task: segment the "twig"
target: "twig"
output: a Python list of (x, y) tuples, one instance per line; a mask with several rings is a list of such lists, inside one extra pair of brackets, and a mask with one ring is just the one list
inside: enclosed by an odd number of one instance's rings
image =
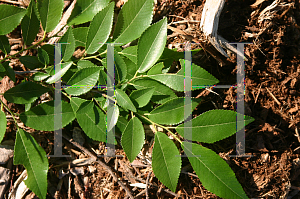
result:
[[(68, 198), (71, 198), (71, 175), (69, 172), (68, 177), (69, 177), (68, 180)], [(69, 171), (70, 169), (70, 164), (69, 162), (68, 169)]]
[(275, 101), (280, 107), (281, 105), (281, 104), (274, 95), (270, 92), (268, 88), (266, 86), (266, 89)]
[[(179, 195), (167, 189), (162, 189), (162, 191), (163, 191), (174, 196), (178, 198), (179, 197), (180, 197)], [(130, 177), (135, 179), (143, 183), (146, 183), (146, 180), (143, 179), (135, 176), (130, 176)], [(149, 185), (156, 189), (160, 189), (160, 187), (152, 183), (148, 182)]]
[(254, 102), (256, 105), (257, 100), (261, 90), (261, 85), (262, 87), (261, 83), (257, 94), (255, 98), (255, 102)]
[(0, 2), (2, 2), (14, 4), (20, 5), (23, 4), (17, 1), (5, 0), (1, 0)]
[(33, 73), (40, 72), (37, 70), (33, 70), (29, 71), (15, 71), (16, 74), (20, 75), (24, 74)]
[(295, 135), (297, 138), (299, 143), (300, 143), (300, 139), (298, 131), (298, 127), (296, 125), (295, 128)]
[(97, 156), (92, 153), (84, 147), (80, 145), (80, 144), (76, 142), (72, 139), (68, 138), (68, 136), (64, 135), (62, 135), (63, 137), (64, 138), (81, 150), (91, 157), (94, 158), (95, 162), (99, 163), (100, 165), (106, 169), (108, 173), (112, 176), (115, 181), (117, 181), (120, 186), (127, 192), (128, 196), (132, 199), (134, 198), (131, 193), (125, 185), (120, 181), (119, 181), (117, 177), (114, 173), (109, 166), (108, 166), (103, 162), (99, 160), (97, 160)]
[(148, 189), (149, 179), (152, 173), (151, 170), (148, 174), (146, 181), (146, 190), (145, 188), (146, 192), (146, 199), (149, 199), (148, 193)]
[(146, 192), (146, 189), (144, 189), (144, 190), (137, 194), (136, 197), (136, 198), (140, 196)]
[(118, 183), (127, 193), (131, 199), (133, 199), (134, 198), (131, 193), (124, 184), (120, 181), (119, 181), (117, 177), (113, 172), (110, 167), (109, 168), (106, 164), (99, 160), (95, 161), (98, 163), (103, 167), (110, 173), (114, 180), (118, 182)]

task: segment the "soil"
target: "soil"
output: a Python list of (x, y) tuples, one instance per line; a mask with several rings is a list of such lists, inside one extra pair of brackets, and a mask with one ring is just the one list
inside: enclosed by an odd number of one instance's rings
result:
[[(236, 155), (235, 136), (207, 146), (220, 155), (229, 164), (249, 198), (300, 198), (300, 161), (299, 157), (300, 149), (300, 139), (299, 135), (300, 127), (300, 29), (300, 1), (292, 0), (283, 0), (279, 7), (272, 13), (263, 17), (259, 15), (263, 10), (273, 3), (273, 0), (257, 1), (262, 3), (257, 6), (251, 6), (255, 1), (228, 0), (225, 5), (220, 18), (218, 34), (231, 42), (245, 42), (245, 54), (249, 61), (245, 61), (245, 114), (255, 118), (254, 122), (246, 126), (245, 146), (246, 154), (251, 157), (232, 157), (228, 155)], [(187, 0), (183, 1), (161, 0), (156, 3), (154, 22), (166, 16), (171, 26), (186, 32), (189, 36), (168, 30), (168, 46), (182, 50), (182, 45), (177, 44), (187, 42), (191, 38), (197, 38), (203, 42), (201, 46), (193, 43), (192, 48), (205, 48), (194, 56), (192, 61), (204, 68), (220, 80), (220, 85), (234, 85), (236, 80), (236, 56), (231, 54), (229, 60), (216, 53), (217, 60), (204, 49), (212, 47), (207, 44), (199, 28), (204, 0)], [(102, 159), (126, 186), (135, 197), (146, 198), (146, 191), (149, 198), (204, 198), (220, 198), (205, 189), (198, 178), (189, 166), (187, 161), (183, 159), (184, 172), (180, 176), (176, 193), (169, 192), (155, 177), (145, 162), (135, 161), (139, 166), (132, 166), (126, 158)], [(59, 179), (57, 165), (63, 163), (66, 159), (50, 160), (49, 181), (49, 192), (46, 198), (97, 198), (126, 198), (126, 193), (112, 177), (106, 169), (96, 163), (79, 166), (72, 168), (81, 174), (76, 173)], [(193, 92), (193, 96), (203, 98), (203, 106), (197, 108), (193, 115), (196, 116), (207, 110), (219, 108), (232, 110), (236, 110), (236, 88), (227, 89), (211, 88), (211, 91), (202, 89)], [(41, 143), (47, 153), (52, 150), (53, 142), (53, 133), (49, 132), (43, 133), (33, 132), (35, 139)], [(66, 150), (72, 151), (73, 157), (69, 160), (86, 158), (88, 156), (66, 141)], [(105, 144), (90, 142), (88, 148), (97, 148), (97, 154), (105, 151)], [(21, 166), (14, 166), (12, 183), (17, 179), (23, 169)], [(145, 183), (151, 184), (148, 189), (134, 188), (128, 184)], [(69, 170), (68, 165), (60, 166), (60, 172)], [(10, 38), (18, 38), (17, 30), (10, 34)], [(15, 112), (22, 112), (25, 108), (12, 107)], [(20, 68), (19, 62), (14, 62), (13, 69)], [(123, 151), (118, 148), (117, 153), (121, 155), (125, 155)], [(13, 128), (11, 124), (7, 132), (12, 132)], [(26, 198), (33, 198), (32, 194), (28, 194)], [(10, 135), (5, 140), (14, 139)], [(186, 20), (190, 22), (173, 23)], [(119, 1), (119, 7), (125, 1)], [(7, 80), (1, 84), (8, 84)], [(63, 183), (59, 188), (58, 183)], [(60, 191), (55, 191), (58, 187)]]

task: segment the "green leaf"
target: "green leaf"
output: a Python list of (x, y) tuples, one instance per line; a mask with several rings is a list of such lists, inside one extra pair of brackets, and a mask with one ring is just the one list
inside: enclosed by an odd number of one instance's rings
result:
[(186, 154), (192, 166), (199, 178), (204, 187), (209, 191), (213, 193), (222, 198), (227, 199), (248, 198), (244, 191), (242, 187), (237, 180), (234, 173), (226, 162), (217, 154), (213, 151), (200, 145), (193, 143), (183, 142), (183, 147)]
[[(171, 73), (161, 74), (151, 75), (147, 76), (158, 81), (177, 91), (184, 91), (184, 82), (185, 78), (184, 69), (183, 67), (177, 74), (169, 74)], [(213, 76), (205, 70), (202, 68), (194, 64), (192, 64), (192, 77), (191, 77), (193, 85), (213, 85), (218, 83), (219, 81)], [(192, 88), (192, 90), (201, 89), (199, 88)], [(183, 62), (185, 61), (183, 60), (179, 60)], [(184, 65), (184, 63), (181, 64)]]
[(10, 53), (11, 47), (9, 43), (9, 42), (8, 38), (4, 35), (0, 35), (0, 50), (6, 55), (8, 55)]
[(72, 56), (75, 50), (75, 39), (73, 34), (72, 29), (70, 26), (67, 31), (61, 38), (59, 41), (60, 43), (64, 43), (65, 44), (61, 45), (61, 54), (62, 58), (64, 61), (68, 61)]
[(117, 105), (112, 106), (108, 107), (107, 114), (107, 115), (111, 115), (113, 117), (111, 118), (107, 118), (107, 130), (108, 132), (112, 130), (112, 129), (116, 124), (118, 120), (119, 116), (119, 109)]
[(132, 101), (137, 103), (139, 108), (142, 107), (146, 106), (149, 102), (155, 90), (155, 88), (145, 88), (147, 89), (136, 90), (131, 93), (130, 98)]
[(48, 65), (49, 63), (49, 57), (47, 53), (44, 49), (40, 48), (38, 48), (38, 60), (44, 65)]
[(21, 23), (22, 34), (24, 42), (26, 45), (30, 45), (35, 39), (37, 35), (38, 31), (39, 33), (40, 22), (36, 14), (36, 5), (35, 1), (30, 1), (30, 3), (27, 9), (26, 15), (24, 17)]
[(86, 45), (86, 39), (88, 38), (86, 38), (88, 31), (88, 27), (77, 27), (79, 28), (75, 28), (73, 29), (73, 33), (75, 40), (75, 48), (77, 48), (79, 46), (85, 47)]
[(9, 101), (13, 103), (20, 104), (26, 104), (34, 102), (39, 96), (51, 90), (46, 87), (42, 86), (33, 82), (28, 81), (20, 84), (10, 89), (4, 93), (4, 97)]
[(74, 112), (75, 113), (76, 113), (82, 103), (87, 101), (87, 100), (76, 97), (72, 97), (70, 101), (70, 103)]
[(4, 35), (8, 34), (14, 30), (20, 23), (22, 19), (26, 13), (26, 10), (21, 8), (9, 5), (0, 4), (0, 27), (1, 27), (0, 31), (0, 35)]
[(128, 122), (124, 117), (120, 116), (119, 116), (116, 126), (117, 127), (116, 130), (119, 130), (122, 135), (122, 131), (123, 133), (125, 129), (128, 123)]
[(152, 20), (153, 4), (153, 0), (130, 0), (124, 4), (118, 16), (118, 18), (115, 29), (113, 37), (115, 39), (114, 43), (121, 43), (125, 44), (136, 39), (140, 37), (141, 35), (150, 24)]
[[(191, 67), (192, 69), (192, 77), (193, 85), (207, 85), (214, 85), (220, 82), (219, 81), (218, 79), (217, 79), (204, 69), (197, 65), (192, 63)], [(185, 72), (185, 60), (183, 59), (181, 59), (179, 60), (182, 68), (181, 69), (177, 74), (177, 75), (184, 76)], [(191, 90), (202, 89), (200, 88), (194, 88)]]
[(155, 65), (148, 71), (147, 75), (150, 76), (151, 75), (162, 74), (162, 70), (164, 66), (163, 62), (161, 62)]
[(88, 54), (92, 54), (98, 51), (104, 44), (107, 40), (111, 31), (112, 27), (114, 8), (114, 2), (111, 2), (108, 6), (98, 13), (93, 19), (89, 27), (86, 43), (86, 53)]
[(137, 62), (137, 46), (131, 46), (126, 48), (120, 53), (129, 59), (136, 64)]
[[(184, 59), (185, 55), (185, 52), (177, 52), (177, 49), (171, 49), (165, 48), (161, 56), (158, 61), (159, 62), (163, 62), (165, 66), (165, 68), (167, 68), (171, 67), (171, 66), (174, 61), (178, 61), (180, 59)], [(196, 50), (191, 50), (192, 54), (192, 56), (196, 54), (201, 49), (194, 49)]]
[(2, 64), (0, 62), (0, 73), (5, 73), (6, 70)]
[(91, 67), (95, 67), (95, 63), (94, 65), (91, 61), (85, 60), (81, 60), (77, 62), (78, 68), (79, 69), (81, 69)]
[(118, 53), (114, 50), (114, 54), (115, 68), (115, 76), (116, 84), (119, 84), (120, 83), (126, 78), (127, 74), (127, 67), (124, 61)]
[(22, 64), (24, 64), (25, 67), (30, 69), (32, 70), (38, 68), (42, 68), (45, 66), (40, 62), (39, 62), (38, 58), (34, 56), (21, 56), (19, 59)]
[(14, 82), (16, 83), (15, 73), (14, 71), (9, 65), (10, 62), (8, 61), (5, 62), (1, 64), (0, 62), (0, 66), (1, 65), (5, 68), (6, 72), (5, 72), (8, 77)]
[(36, 72), (33, 77), (34, 81), (42, 81), (50, 76), (49, 75), (49, 74), (41, 72)]
[(129, 122), (126, 127), (122, 135), (121, 141), (122, 147), (126, 154), (126, 155), (131, 163), (132, 163), (141, 150), (143, 146), (145, 137), (145, 134), (143, 126), (141, 122), (137, 117), (133, 117)]
[(70, 17), (68, 20), (68, 25), (76, 25), (80, 24), (85, 23), (92, 20), (95, 15), (109, 4), (109, 0), (77, 0), (77, 1)]
[(49, 166), (48, 163), (48, 159), (46, 154), (44, 150), (35, 140), (30, 134), (26, 132), (19, 128), (16, 136), (16, 140), (14, 150), (14, 156), (13, 160), (15, 165), (22, 164), (26, 169), (28, 177), (25, 181), (26, 186), (32, 191), (40, 198), (46, 199), (47, 189), (47, 175)]
[(82, 103), (77, 111), (76, 116), (76, 118), (81, 128), (83, 129), (87, 136), (88, 136), (92, 139), (98, 141), (106, 142), (106, 117), (102, 111), (96, 106), (95, 106), (93, 102), (89, 101)]
[(59, 74), (58, 72), (49, 78), (46, 82), (46, 83), (50, 84), (54, 83), (59, 80), (61, 80), (61, 77), (63, 77), (65, 73), (69, 70), (73, 63), (72, 61), (68, 62), (67, 62), (60, 65), (59, 63), (58, 66), (55, 67), (57, 67), (61, 66), (61, 69)]
[(177, 185), (181, 167), (181, 158), (177, 148), (173, 142), (168, 137), (168, 136), (163, 133), (159, 132), (156, 132), (155, 137), (155, 141), (152, 154), (152, 165), (153, 171), (155, 175), (158, 179), (160, 181), (172, 191), (175, 192), (176, 190)]
[(157, 61), (161, 55), (163, 51), (166, 44), (167, 36), (167, 18), (164, 18), (155, 24), (150, 26), (142, 35), (138, 43), (137, 65), (140, 66), (138, 72), (141, 73), (145, 72), (153, 66)]
[(65, 90), (69, 95), (73, 95), (76, 96), (84, 94), (91, 90), (96, 84), (99, 77), (100, 67), (92, 67), (88, 68), (84, 68), (80, 70), (77, 71), (70, 79), (67, 83), (67, 85), (71, 85), (73, 87), (69, 87), (65, 88)]
[(132, 102), (128, 96), (125, 92), (119, 89), (115, 89), (117, 103), (121, 106), (126, 109), (128, 109), (134, 112), (136, 112), (136, 109)]
[[(54, 126), (54, 116), (55, 118), (54, 109), (54, 101), (51, 101), (44, 103), (37, 106), (33, 108), (26, 112), (21, 113), (20, 116), (21, 121), (25, 124), (25, 125), (37, 130), (50, 131), (58, 130), (59, 128), (58, 126)], [(68, 124), (75, 119), (75, 116), (72, 109), (70, 104), (64, 101), (62, 101), (62, 127), (64, 127)]]
[[(240, 121), (237, 123), (236, 119), (239, 114), (233, 111), (227, 110), (211, 110), (204, 113), (193, 119), (188, 123), (192, 122), (192, 140), (202, 142), (209, 143), (213, 143), (220, 140), (224, 139), (234, 134), (242, 128), (236, 129), (236, 125), (238, 124), (238, 126), (244, 125), (244, 121)], [(178, 133), (183, 136), (184, 134), (184, 124), (175, 127)], [(245, 126), (255, 120), (249, 116), (245, 116)]]
[(132, 84), (135, 88), (139, 90), (142, 89), (155, 87), (155, 91), (151, 100), (152, 101), (159, 104), (164, 103), (169, 100), (177, 97), (173, 91), (171, 89), (157, 81), (149, 78), (141, 78), (132, 82)]
[(138, 65), (137, 67), (136, 63), (133, 62), (129, 59), (125, 57), (123, 59), (127, 67), (127, 79), (129, 80), (133, 78), (135, 74), (138, 69)]
[(0, 143), (1, 143), (4, 137), (6, 131), (7, 121), (5, 113), (0, 110)]
[(100, 73), (99, 78), (98, 82), (99, 80), (99, 85), (106, 86), (107, 84), (107, 73), (106, 75), (105, 71), (101, 70)]
[[(188, 118), (189, 115), (185, 115), (184, 113), (185, 99), (184, 97), (179, 97), (181, 98), (172, 99), (152, 110), (148, 116), (151, 121), (161, 124), (165, 124), (172, 125), (177, 124), (183, 121)], [(193, 98), (192, 99), (192, 109), (191, 111), (195, 109), (198, 104), (200, 103), (201, 99)]]
[(40, 47), (42, 48), (42, 49), (46, 51), (49, 57), (49, 63), (50, 65), (54, 65), (54, 58), (55, 60), (54, 56), (55, 46), (50, 44), (46, 44)]
[(37, 0), (37, 6), (39, 14), (39, 17), (41, 21), (43, 29), (46, 32), (51, 32), (56, 27), (60, 20), (62, 15), (64, 4), (63, 0)]

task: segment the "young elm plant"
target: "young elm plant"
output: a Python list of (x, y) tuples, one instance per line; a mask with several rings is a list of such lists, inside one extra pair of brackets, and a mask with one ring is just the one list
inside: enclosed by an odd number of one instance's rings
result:
[[(167, 37), (167, 18), (152, 24), (153, 6), (153, 0), (129, 0), (122, 8), (118, 15), (117, 21), (113, 29), (114, 1), (104, 0), (96, 0), (92, 1), (78, 0), (65, 26), (67, 29), (58, 42), (69, 44), (61, 47), (61, 66), (60, 75), (55, 74), (54, 66), (54, 45), (44, 43), (52, 37), (47, 37), (47, 33), (52, 32), (61, 20), (64, 5), (63, 0), (31, 0), (29, 6), (25, 9), (10, 5), (0, 4), (0, 48), (5, 57), (0, 63), (0, 78), (7, 76), (16, 83), (15, 72), (9, 65), (11, 59), (18, 59), (25, 67), (32, 72), (27, 74), (22, 82), (4, 93), (4, 98), (12, 103), (25, 105), (25, 111), (20, 114), (14, 113), (1, 101), (0, 120), (0, 141), (4, 138), (7, 122), (4, 108), (13, 117), (17, 128), (14, 152), (14, 165), (22, 164), (26, 169), (28, 177), (24, 184), (40, 198), (46, 198), (47, 188), (48, 159), (44, 150), (27, 131), (18, 126), (16, 115), (28, 127), (41, 131), (56, 131), (58, 127), (54, 125), (54, 100), (45, 102), (35, 105), (39, 97), (45, 93), (53, 94), (55, 90), (54, 83), (61, 80), (64, 87), (61, 92), (64, 96), (61, 105), (62, 127), (77, 124), (91, 140), (106, 142), (107, 136), (106, 115), (108, 111), (113, 111), (112, 125), (108, 128), (116, 127), (116, 131), (121, 134), (120, 143), (131, 163), (141, 151), (145, 140), (144, 124), (162, 128), (165, 132), (155, 132), (154, 145), (152, 155), (152, 168), (155, 175), (167, 188), (174, 192), (176, 189), (181, 168), (181, 158), (179, 150), (183, 149), (188, 158), (190, 163), (206, 189), (223, 198), (248, 198), (228, 164), (219, 155), (198, 143), (213, 143), (228, 137), (236, 133), (236, 112), (228, 110), (211, 110), (203, 113), (190, 121), (192, 130), (192, 143), (183, 141), (185, 120), (189, 117), (184, 114), (184, 97), (178, 97), (178, 92), (184, 92), (185, 65), (184, 54), (176, 51), (165, 48)], [(136, 40), (138, 44), (125, 48), (114, 45), (115, 79), (115, 96), (111, 97), (106, 95), (107, 87), (93, 87), (107, 84), (107, 43), (116, 44), (126, 44)], [(218, 83), (217, 79), (198, 65), (191, 64), (193, 85), (214, 85)], [(9, 56), (11, 48), (7, 35), (12, 31), (21, 24), (23, 47), (21, 51)], [(174, 60), (179, 61), (181, 69), (175, 73), (168, 72)], [(78, 59), (72, 56), (77, 48), (85, 49), (84, 55)], [(22, 52), (32, 50), (37, 49), (37, 56), (21, 56)], [(43, 38), (34, 44), (40, 25), (44, 32)], [(200, 104), (201, 99), (191, 98), (191, 106), (193, 110)], [(112, 98), (115, 104), (112, 110), (107, 109), (107, 98)], [(241, 126), (246, 125), (253, 121), (251, 117), (245, 116)], [(180, 148), (176, 147), (175, 142), (180, 143)]]

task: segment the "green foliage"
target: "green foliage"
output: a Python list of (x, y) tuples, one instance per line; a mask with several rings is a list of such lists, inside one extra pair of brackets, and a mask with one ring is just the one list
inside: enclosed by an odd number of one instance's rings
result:
[(109, 1), (110, 0), (78, 0), (70, 17), (68, 20), (68, 25), (75, 25), (80, 24), (91, 21), (96, 14), (108, 5)]
[(181, 166), (181, 158), (177, 148), (175, 144), (168, 137), (168, 136), (160, 132), (156, 132), (155, 137), (155, 142), (154, 144), (152, 157), (153, 159), (152, 165), (154, 174), (156, 175), (158, 179), (170, 189), (174, 192), (176, 191), (177, 183), (179, 177)]
[(34, 82), (24, 82), (12, 88), (5, 92), (4, 97), (9, 101), (13, 103), (20, 104), (26, 104), (34, 102), (39, 96), (51, 90)]
[(4, 35), (0, 35), (0, 50), (6, 55), (10, 53), (10, 47), (8, 38)]
[(217, 154), (213, 151), (207, 148), (197, 144), (185, 142), (183, 142), (183, 147), (193, 168), (201, 181), (204, 187), (214, 193), (218, 196), (222, 198), (229, 198), (233, 199), (238, 198), (247, 198), (246, 194), (237, 180), (236, 181), (235, 175), (227, 163)]
[[(152, 124), (154, 128), (161, 127), (164, 132), (154, 132), (155, 136), (152, 157), (152, 165), (155, 176), (170, 190), (176, 191), (181, 168), (180, 150), (184, 150), (193, 168), (205, 187), (210, 191), (223, 198), (248, 198), (228, 165), (218, 154), (196, 142), (213, 143), (233, 135), (240, 129), (236, 129), (236, 121), (237, 113), (229, 110), (211, 110), (203, 113), (189, 121), (184, 122), (189, 116), (184, 114), (185, 104), (185, 98), (181, 97), (184, 90), (185, 66), (184, 53), (166, 48), (167, 34), (167, 17), (152, 25), (153, 0), (130, 0), (123, 6), (113, 27), (114, 3), (107, 0), (77, 0), (73, 11), (68, 21), (68, 29), (61, 37), (59, 42), (69, 44), (63, 45), (60, 50), (62, 61), (54, 66), (54, 45), (48, 44), (40, 45), (49, 39), (45, 35), (41, 40), (33, 44), (39, 29), (40, 24), (45, 32), (51, 32), (57, 25), (61, 18), (64, 4), (62, 0), (40, 0), (36, 2), (32, 0), (26, 10), (14, 6), (0, 5), (0, 49), (6, 56), (11, 51), (8, 39), (5, 35), (13, 31), (17, 26), (21, 25), (24, 47), (29, 46), (18, 53), (31, 49), (37, 49), (37, 54), (33, 56), (24, 56), (18, 57), (21, 63), (34, 74), (4, 93), (5, 99), (13, 103), (22, 104), (25, 111), (19, 115), (20, 120), (27, 126), (36, 130), (47, 131), (59, 130), (59, 126), (54, 126), (54, 116), (60, 114), (56, 112), (54, 101), (48, 101), (35, 105), (34, 103), (42, 94), (47, 93), (54, 96), (55, 88), (53, 84), (61, 80), (64, 87), (61, 91), (63, 95), (61, 105), (62, 127), (69, 125), (79, 126), (90, 139), (98, 141), (107, 142), (107, 133), (115, 128), (116, 132), (121, 136), (120, 142), (130, 162), (133, 162), (141, 150), (145, 141), (144, 125)], [(46, 198), (47, 185), (48, 160), (45, 152), (29, 133), (19, 128), (16, 133), (14, 164), (23, 164), (29, 174), (25, 184), (40, 198)], [(106, 96), (107, 89), (97, 85), (106, 85), (109, 75), (107, 65), (107, 42), (115, 43), (124, 45), (130, 42), (132, 46), (125, 48), (115, 45), (113, 50), (115, 71), (115, 96)], [(214, 85), (219, 82), (214, 76), (199, 66), (192, 63), (192, 75), (193, 85)], [(9, 58), (18, 56), (7, 56), (0, 63), (0, 79), (6, 75), (16, 83), (15, 72), (9, 65)], [(1, 104), (0, 115), (0, 142), (5, 135), (7, 122), (4, 108), (14, 115), (0, 99)], [(189, 137), (195, 143), (183, 142), (176, 132), (184, 138), (185, 125), (190, 124), (192, 133)], [(171, 73), (167, 71), (175, 60), (180, 64), (178, 73)], [(79, 47), (84, 48), (85, 53), (80, 59), (73, 57), (74, 52)], [(243, 121), (238, 121), (239, 126), (244, 126), (252, 122), (253, 118), (245, 116)], [(200, 105), (201, 99), (192, 98), (191, 111)], [(133, 41), (138, 39), (137, 46)], [(106, 119), (108, 113), (112, 117)]]
[(44, 150), (35, 140), (30, 134), (26, 132), (21, 129), (19, 129), (16, 135), (16, 138), (14, 150), (14, 156), (13, 160), (15, 165), (20, 164), (24, 165), (27, 171), (28, 178), (25, 182), (26, 186), (30, 189), (40, 198), (46, 198), (47, 188), (47, 174), (49, 166), (48, 165), (48, 159)]
[(122, 9), (119, 14), (118, 17), (115, 29), (113, 36), (115, 38), (114, 42), (117, 43), (121, 43), (125, 44), (134, 40), (140, 37), (141, 35), (145, 30), (151, 24), (152, 18), (153, 1), (151, 0), (132, 0), (134, 1), (129, 1), (124, 5), (123, 5)]
[[(37, 130), (50, 131), (59, 130), (57, 129), (59, 128), (54, 126), (54, 101), (49, 101), (32, 108), (28, 111), (21, 113), (20, 116), (21, 121), (27, 126), (28, 126)], [(75, 116), (71, 107), (69, 103), (62, 101), (62, 127), (64, 127), (72, 121), (74, 120)]]
[(88, 54), (92, 54), (98, 51), (104, 44), (107, 40), (109, 36), (112, 27), (113, 17), (113, 13), (114, 3), (112, 2), (105, 8), (94, 17), (89, 27), (87, 36), (86, 45), (86, 53)]
[(149, 69), (154, 65), (161, 55), (163, 51), (166, 44), (167, 34), (167, 20), (165, 17), (164, 19), (151, 26), (144, 32), (139, 40), (138, 45), (137, 61), (137, 65), (140, 66), (138, 72), (141, 73), (145, 72)]
[[(148, 115), (149, 119), (153, 121), (154, 122), (161, 124), (167, 124), (172, 125), (177, 124), (184, 121), (184, 119), (187, 119), (188, 115), (185, 115), (184, 112), (185, 102), (184, 104), (185, 98), (182, 97), (178, 98), (172, 99), (152, 110)], [(201, 99), (192, 98), (192, 109), (194, 110), (195, 107), (200, 103)]]
[(7, 123), (7, 121), (5, 113), (0, 110), (0, 143), (1, 143), (4, 137), (6, 129)]
[(39, 18), (41, 22), (43, 29), (46, 32), (51, 32), (56, 26), (59, 22), (61, 18), (64, 4), (62, 0), (37, 0), (37, 7), (39, 15)]
[(23, 39), (25, 44), (28, 45), (29, 45), (34, 41), (39, 30), (40, 24), (39, 20), (36, 14), (36, 5), (35, 1), (30, 1), (30, 3), (27, 9), (27, 12), (23, 19), (21, 23), (22, 33)]
[(0, 35), (4, 35), (8, 34), (14, 30), (20, 23), (25, 14), (26, 14), (26, 10), (21, 8), (19, 8), (14, 6), (1, 4), (0, 7), (0, 27), (1, 27), (0, 31)]
[(126, 128), (123, 132), (121, 141), (122, 145), (123, 148), (130, 162), (133, 162), (135, 158), (141, 150), (144, 142), (145, 136), (144, 130), (143, 126), (141, 122), (137, 117), (133, 117), (129, 122), (126, 127)]

